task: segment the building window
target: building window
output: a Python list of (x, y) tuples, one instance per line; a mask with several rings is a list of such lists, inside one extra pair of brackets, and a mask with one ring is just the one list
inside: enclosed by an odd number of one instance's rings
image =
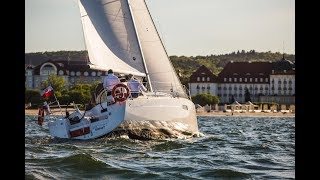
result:
[(207, 77), (207, 81), (210, 81), (210, 77)]
[(250, 78), (250, 82), (252, 82), (252, 78)]
[(255, 78), (255, 82), (258, 82), (258, 78)]
[(59, 70), (59, 75), (63, 75), (64, 74), (63, 70)]
[(244, 81), (247, 82), (247, 78), (245, 78)]
[(229, 78), (229, 82), (232, 82), (232, 78)]
[(200, 77), (197, 77), (197, 81), (200, 81)]
[(279, 79), (278, 84), (281, 84), (281, 81)]
[(239, 78), (239, 81), (242, 82), (242, 78)]
[(202, 77), (202, 81), (205, 81), (205, 77)]
[(199, 85), (197, 85), (196, 89), (200, 89)]
[(237, 82), (237, 78), (234, 78), (234, 82)]
[(56, 74), (55, 68), (51, 65), (49, 64), (45, 65), (44, 65), (41, 70), (41, 73), (39, 74), (43, 75), (47, 75)]
[(218, 87), (218, 90), (221, 90), (221, 87)]
[(224, 87), (223, 90), (227, 90), (227, 87)]
[(228, 81), (227, 80), (227, 78), (224, 78), (224, 82)]
[(80, 70), (79, 72), (78, 70), (76, 73), (76, 76), (80, 76), (81, 74)]
[(88, 72), (84, 72), (84, 76), (88, 76), (89, 73)]
[(265, 78), (265, 82), (268, 82), (268, 78)]
[(207, 89), (210, 90), (210, 85), (207, 85)]
[(260, 82), (263, 82), (263, 78), (260, 78)]
[(96, 76), (96, 72), (94, 70), (91, 74), (91, 76)]
[(71, 71), (70, 75), (73, 76), (75, 76), (75, 72), (73, 71)]

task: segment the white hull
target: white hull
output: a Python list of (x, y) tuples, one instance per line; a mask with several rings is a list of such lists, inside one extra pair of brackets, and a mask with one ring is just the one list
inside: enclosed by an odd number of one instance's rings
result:
[(177, 98), (166, 96), (159, 97), (151, 96), (140, 96), (137, 98), (131, 99), (127, 99), (126, 110), (124, 120), (114, 131), (129, 131), (130, 134), (134, 133), (134, 136), (142, 136), (146, 135), (146, 130), (149, 136), (156, 136), (154, 137), (140, 137), (143, 138), (159, 138), (158, 136), (167, 138), (175, 137), (179, 137), (182, 135), (194, 136), (199, 134), (196, 113), (194, 105), (190, 100), (183, 98)]
[[(114, 129), (119, 126), (120, 123), (124, 120), (125, 108), (126, 107), (125, 102), (121, 103), (116, 103), (112, 105), (107, 106), (107, 102), (99, 104), (94, 107), (85, 113), (85, 116), (78, 111), (76, 111), (72, 114), (70, 114), (69, 118), (64, 118), (49, 122), (48, 124), (50, 133), (53, 137), (57, 138), (76, 139), (93, 139), (105, 135), (110, 132)], [(82, 119), (78, 122), (73, 124), (69, 120), (75, 117)], [(100, 110), (104, 109), (104, 111)]]

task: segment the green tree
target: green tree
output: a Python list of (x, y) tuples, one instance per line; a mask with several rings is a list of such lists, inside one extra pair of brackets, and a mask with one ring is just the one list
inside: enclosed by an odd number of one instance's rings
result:
[(91, 99), (92, 95), (92, 86), (96, 85), (95, 84), (91, 85), (92, 84), (77, 84), (69, 91), (68, 95), (69, 97), (69, 102), (71, 102), (85, 104), (89, 103)]
[(40, 94), (40, 90), (26, 89), (25, 92), (25, 103), (31, 103), (33, 105), (38, 105), (42, 103)]
[(41, 86), (43, 89), (51, 85), (55, 93), (57, 94), (57, 92), (63, 93), (64, 92), (67, 90), (66, 85), (65, 79), (62, 77), (60, 77), (56, 75), (49, 75), (48, 79), (47, 80), (42, 82), (41, 85)]
[(199, 105), (203, 106), (207, 104), (209, 105), (218, 104), (219, 102), (219, 98), (216, 96), (209, 94), (198, 94), (194, 96), (192, 96), (192, 100), (195, 104), (199, 104)]
[(245, 98), (245, 102), (251, 101), (250, 94), (250, 93), (247, 87), (245, 89), (245, 95), (244, 93)]

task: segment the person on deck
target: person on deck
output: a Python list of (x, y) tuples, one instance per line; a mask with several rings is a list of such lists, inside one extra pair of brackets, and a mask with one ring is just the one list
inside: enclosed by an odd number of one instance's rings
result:
[(113, 70), (111, 69), (108, 70), (108, 74), (109, 75), (105, 76), (103, 83), (103, 87), (107, 90), (107, 97), (108, 101), (113, 100), (111, 93), (111, 92), (113, 88), (116, 84), (120, 83), (120, 82), (119, 78), (115, 75), (114, 74)]
[(134, 78), (135, 77), (131, 74), (128, 75), (129, 80), (127, 84), (129, 89), (130, 89), (131, 94), (131, 98), (136, 98), (138, 97), (140, 92), (146, 92), (147, 90), (147, 89), (141, 82)]

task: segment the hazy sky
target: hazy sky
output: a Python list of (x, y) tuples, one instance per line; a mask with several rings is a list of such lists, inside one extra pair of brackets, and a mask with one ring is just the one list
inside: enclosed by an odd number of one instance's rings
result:
[[(169, 55), (183, 55), (190, 56), (231, 53), (232, 51), (243, 50), (249, 51), (253, 49), (259, 52), (271, 51), (274, 52), (283, 52), (283, 44), (285, 53), (295, 54), (295, 0), (146, 0), (151, 14)], [(85, 50), (78, 4), (77, 0), (25, 0), (25, 52), (37, 52), (67, 50)]]

